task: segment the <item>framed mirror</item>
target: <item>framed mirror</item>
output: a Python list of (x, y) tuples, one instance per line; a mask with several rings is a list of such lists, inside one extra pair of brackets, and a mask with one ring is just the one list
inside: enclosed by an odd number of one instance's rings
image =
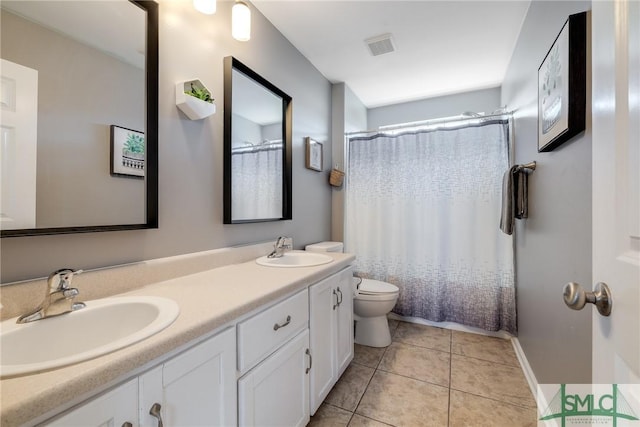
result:
[(286, 220), (292, 219), (292, 195), (291, 162), (292, 140), (292, 98), (235, 58), (227, 56), (224, 60), (224, 224)]
[(115, 0), (105, 1), (66, 1), (49, 0), (19, 1), (3, 0), (0, 4), (2, 77), (0, 138), (1, 174), (0, 237), (9, 237), (157, 228), (158, 224), (158, 4), (154, 1)]

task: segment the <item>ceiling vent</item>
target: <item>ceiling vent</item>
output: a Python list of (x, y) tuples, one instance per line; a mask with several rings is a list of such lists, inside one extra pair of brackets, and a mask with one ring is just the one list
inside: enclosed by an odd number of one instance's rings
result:
[(393, 43), (391, 34), (387, 33), (364, 40), (373, 56), (377, 56), (395, 51), (395, 48)]

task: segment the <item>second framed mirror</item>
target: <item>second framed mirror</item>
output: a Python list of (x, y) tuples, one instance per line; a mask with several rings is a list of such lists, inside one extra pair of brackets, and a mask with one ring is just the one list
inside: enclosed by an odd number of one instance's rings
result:
[(292, 178), (291, 174), (292, 130), (292, 98), (235, 58), (227, 56), (224, 60), (224, 224), (286, 220), (292, 219)]

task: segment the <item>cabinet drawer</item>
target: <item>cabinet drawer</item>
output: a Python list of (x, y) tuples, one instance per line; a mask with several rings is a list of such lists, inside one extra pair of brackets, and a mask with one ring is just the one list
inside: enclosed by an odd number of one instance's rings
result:
[(238, 324), (238, 369), (241, 373), (245, 372), (303, 329), (307, 328), (309, 316), (308, 305), (308, 291), (306, 289), (275, 305), (245, 321)]

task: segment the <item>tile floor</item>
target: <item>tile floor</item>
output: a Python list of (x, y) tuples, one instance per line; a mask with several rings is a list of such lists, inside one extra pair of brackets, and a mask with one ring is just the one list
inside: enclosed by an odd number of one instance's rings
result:
[(516, 357), (511, 342), (503, 339), (390, 320), (393, 343), (388, 348), (375, 348), (356, 345), (354, 359), (309, 423), (308, 427), (379, 426), (492, 427), (536, 426), (536, 404)]

